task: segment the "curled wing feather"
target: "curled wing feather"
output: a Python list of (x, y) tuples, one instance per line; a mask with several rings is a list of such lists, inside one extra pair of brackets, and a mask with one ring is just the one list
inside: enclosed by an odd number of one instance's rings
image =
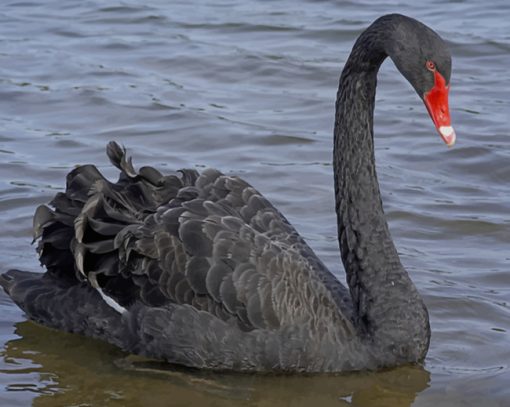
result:
[(41, 205), (34, 217), (34, 238), (39, 240), (40, 259), (50, 272), (64, 278), (93, 282), (108, 296), (127, 309), (138, 301), (150, 306), (159, 307), (169, 304), (191, 305), (198, 310), (207, 312), (222, 320), (236, 323), (242, 330), (273, 329), (294, 324), (327, 321), (351, 330), (346, 290), (328, 271), (285, 218), (257, 190), (241, 179), (209, 168), (200, 174), (194, 170), (182, 170), (176, 175), (163, 175), (151, 166), (135, 170), (124, 149), (115, 143), (110, 143), (107, 152), (111, 161), (121, 172), (119, 180), (113, 183), (104, 178), (93, 165), (79, 166), (68, 175), (66, 192), (58, 194), (50, 204), (54, 209)]

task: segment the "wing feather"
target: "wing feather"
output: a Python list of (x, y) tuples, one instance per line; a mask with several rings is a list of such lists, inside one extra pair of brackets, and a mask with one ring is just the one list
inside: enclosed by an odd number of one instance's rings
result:
[(98, 288), (122, 307), (128, 307), (138, 301), (150, 306), (159, 307), (171, 304), (189, 305), (200, 311), (206, 311), (225, 321), (234, 319), (242, 330), (271, 329), (312, 319), (320, 315), (332, 315), (348, 326), (348, 318), (338, 311), (339, 307), (349, 312), (340, 298), (346, 291), (316, 257), (291, 225), (258, 191), (238, 177), (225, 175), (216, 170), (208, 169), (199, 174), (196, 170), (180, 170), (178, 175), (163, 175), (153, 167), (143, 167), (137, 172), (124, 149), (114, 142), (107, 146), (107, 153), (113, 165), (122, 171), (118, 181), (113, 183), (104, 178), (93, 165), (78, 167), (68, 175), (66, 192), (57, 194), (51, 204), (55, 208), (39, 207), (34, 217), (34, 237), (40, 239), (39, 248), (41, 261), (52, 273), (61, 273), (63, 265), (74, 264), (74, 273), (68, 272), (70, 278), (92, 277)]

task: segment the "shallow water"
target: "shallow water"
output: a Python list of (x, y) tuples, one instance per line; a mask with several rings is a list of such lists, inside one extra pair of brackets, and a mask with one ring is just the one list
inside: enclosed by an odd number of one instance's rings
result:
[(164, 171), (184, 167), (212, 167), (243, 176), (278, 206), (343, 282), (336, 240), (331, 164), (333, 105), (341, 68), (358, 33), (379, 15), (395, 11), (418, 17), (448, 39), (454, 59), (450, 105), (459, 143), (448, 150), (437, 136), (422, 103), (388, 60), (380, 71), (376, 111), (376, 158), (386, 212), (401, 258), (429, 307), (433, 337), (424, 367), (404, 367), (387, 371), (334, 376), (298, 377), (222, 375), (178, 369), (137, 359), (99, 342), (42, 328), (28, 321), (2, 292), (0, 296), (0, 338), (3, 348), (0, 363), (0, 406), (144, 405), (242, 405), (471, 406), (507, 406), (510, 402), (510, 151), (509, 124), (510, 4), (503, 0), (446, 2), (433, 0), (415, 5), (415, 1), (260, 1), (174, 1), (119, 1), (4, 1), (0, 7), (0, 266), (40, 270), (31, 242), (31, 217), (35, 207), (63, 188), (65, 173), (76, 164), (94, 162), (111, 177), (116, 176), (105, 158), (104, 147), (109, 140), (118, 140), (129, 148), (137, 165), (151, 164)]

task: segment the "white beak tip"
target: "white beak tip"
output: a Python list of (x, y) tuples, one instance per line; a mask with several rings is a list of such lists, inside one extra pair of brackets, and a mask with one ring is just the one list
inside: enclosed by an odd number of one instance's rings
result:
[(456, 135), (454, 130), (452, 126), (439, 126), (438, 130), (442, 138), (449, 148), (455, 144), (456, 139)]

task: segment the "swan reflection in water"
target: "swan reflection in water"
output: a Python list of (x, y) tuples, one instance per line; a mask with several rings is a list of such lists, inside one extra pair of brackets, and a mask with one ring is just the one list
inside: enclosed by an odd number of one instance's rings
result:
[[(128, 355), (105, 343), (74, 335), (54, 331), (27, 321), (16, 323), (16, 333), (20, 337), (8, 341), (3, 350), (3, 363), (2, 374), (10, 376), (10, 383), (4, 396), (8, 405), (14, 405), (36, 393), (32, 406), (81, 405), (166, 406), (170, 405), (205, 406), (211, 405), (232, 406), (246, 405), (269, 406), (281, 405), (304, 406), (351, 406), (406, 407), (412, 405), (417, 395), (429, 386), (430, 373), (421, 366), (410, 365), (378, 372), (365, 372), (335, 375), (303, 376), (232, 374), (222, 374), (181, 368)], [(39, 386), (34, 386), (34, 375), (38, 375)]]

